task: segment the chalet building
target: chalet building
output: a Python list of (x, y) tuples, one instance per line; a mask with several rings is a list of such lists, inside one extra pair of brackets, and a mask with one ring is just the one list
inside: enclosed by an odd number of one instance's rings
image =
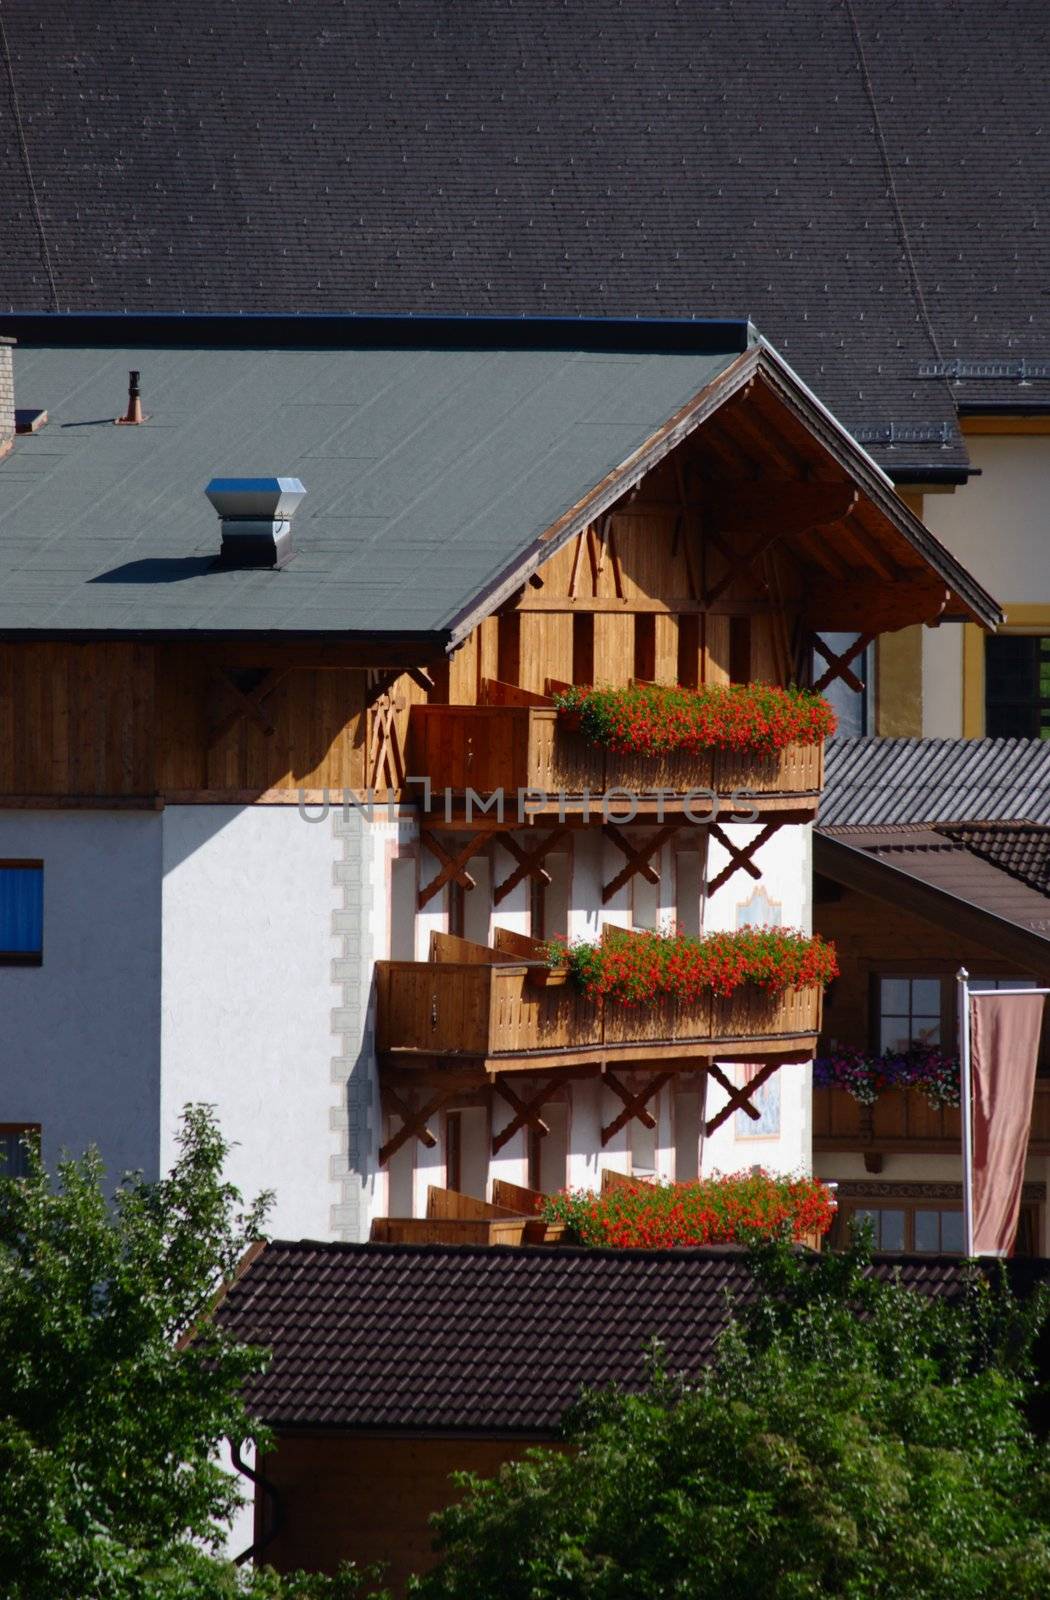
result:
[(184, 1101), (210, 1100), (236, 1145), (233, 1174), (246, 1190), (275, 1189), (279, 1232), (361, 1239), (376, 1215), (422, 1216), (432, 1185), (485, 1197), (494, 1179), (533, 1188), (597, 1184), (603, 1169), (692, 1177), (700, 1167), (809, 1166), (811, 1141), (809, 1067), (822, 1016), (817, 988), (760, 1003), (748, 991), (694, 1012), (655, 1007), (614, 1017), (544, 978), (544, 940), (676, 923), (688, 930), (811, 924), (811, 827), (823, 784), (821, 746), (790, 746), (777, 757), (614, 758), (567, 728), (552, 703), (559, 684), (833, 682), (849, 663), (826, 639), (852, 627), (870, 635), (954, 617), (992, 627), (997, 606), (925, 529), (874, 463), (749, 324), (130, 319), (77, 317), (8, 321), (16, 414), (34, 413), (0, 464), (1, 857), (7, 971), (0, 972), (0, 1115), (8, 1132), (39, 1127), (46, 1157), (97, 1139), (112, 1168), (164, 1169)]
[[(1050, 743), (1039, 740), (833, 740), (828, 744), (827, 785), (814, 838), (814, 925), (836, 944), (841, 973), (826, 997), (821, 1056), (851, 1047), (872, 1056), (917, 1044), (934, 1046), (950, 1057), (957, 1051), (957, 970), (965, 965), (975, 988), (1050, 986)], [(867, 1106), (842, 1087), (818, 1086), (814, 1089), (814, 1171), (838, 1184), (840, 1233), (858, 1211), (871, 1216), (882, 1249), (962, 1252), (960, 1110), (931, 1102), (920, 1086), (888, 1088)], [(1047, 1189), (1050, 1179), (1050, 1017), (1045, 1023), (1035, 1093), (1017, 1250), (1028, 1255), (1050, 1255)]]

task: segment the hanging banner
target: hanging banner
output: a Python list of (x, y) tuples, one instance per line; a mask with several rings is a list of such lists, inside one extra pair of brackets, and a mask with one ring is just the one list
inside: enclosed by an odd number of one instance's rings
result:
[(1031, 1119), (1044, 1001), (1042, 993), (971, 994), (971, 1056), (973, 1091), (973, 1247), (976, 1256), (1009, 1256), (1012, 1252), (1018, 1222)]

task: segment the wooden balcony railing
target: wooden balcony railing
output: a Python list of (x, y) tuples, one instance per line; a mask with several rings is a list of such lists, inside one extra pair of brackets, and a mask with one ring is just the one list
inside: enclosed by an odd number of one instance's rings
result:
[(381, 1061), (398, 1067), (471, 1064), (490, 1073), (616, 1061), (641, 1063), (712, 1059), (804, 1061), (812, 1055), (821, 1021), (822, 991), (816, 987), (773, 995), (746, 984), (726, 999), (710, 995), (684, 1005), (669, 999), (635, 1007), (601, 1006), (582, 995), (560, 974), (551, 975), (540, 957), (542, 947), (517, 935), (497, 934), (497, 949), (435, 934), (432, 949), (443, 958), (425, 962), (377, 962), (377, 1046)]
[[(933, 1107), (918, 1088), (886, 1090), (872, 1106), (864, 1106), (844, 1090), (820, 1088), (813, 1092), (813, 1146), (818, 1151), (846, 1150), (874, 1154), (901, 1152), (958, 1154), (961, 1150), (961, 1115), (958, 1109)], [(1038, 1080), (1036, 1087), (1028, 1153), (1036, 1155), (1050, 1155), (1050, 1081)]]
[[(764, 817), (803, 822), (815, 816), (823, 785), (823, 745), (793, 745), (774, 755), (709, 751), (698, 754), (674, 752), (661, 756), (614, 755), (567, 728), (547, 698), (489, 683), (488, 691), (534, 702), (529, 704), (435, 705), (411, 708), (408, 749), (408, 772), (429, 779), (431, 811), (444, 809), (446, 790), (453, 798), (453, 811), (460, 810), (467, 788), (484, 797), (503, 790), (506, 820), (513, 821), (521, 789), (546, 796), (544, 804), (530, 799), (529, 814), (539, 817), (583, 810), (583, 794), (589, 795), (593, 816), (599, 811), (602, 796), (612, 788), (639, 796), (638, 814), (681, 811), (684, 798), (691, 795), (690, 810), (697, 817), (713, 809), (703, 790), (719, 797), (719, 812), (758, 810)], [(749, 797), (732, 806), (733, 792)]]

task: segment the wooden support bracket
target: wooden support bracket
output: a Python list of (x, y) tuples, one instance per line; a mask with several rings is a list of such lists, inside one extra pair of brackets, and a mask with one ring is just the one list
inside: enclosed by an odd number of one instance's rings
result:
[(727, 1092), (729, 1099), (715, 1117), (705, 1122), (704, 1132), (705, 1137), (716, 1131), (737, 1109), (741, 1109), (754, 1121), (760, 1120), (761, 1113), (754, 1106), (751, 1097), (779, 1068), (780, 1062), (767, 1062), (751, 1081), (739, 1087), (732, 1082), (715, 1062), (710, 1062), (708, 1072)]
[(814, 634), (812, 642), (814, 650), (819, 654), (827, 665), (827, 669), (813, 685), (813, 692), (820, 693), (834, 681), (840, 680), (857, 693), (863, 691), (865, 684), (851, 669), (851, 664), (871, 643), (876, 635), (863, 632), (856, 641), (843, 652), (836, 654), (818, 634)]
[(752, 859), (760, 847), (780, 829), (781, 822), (766, 823), (758, 835), (747, 845), (740, 849), (732, 843), (720, 825), (716, 822), (710, 825), (710, 833), (729, 853), (731, 860), (707, 885), (708, 894), (712, 894), (724, 884), (739, 870), (744, 870), (756, 881), (761, 879), (762, 872)]
[(551, 881), (550, 875), (542, 865), (544, 858), (569, 831), (566, 825), (554, 830), (530, 850), (525, 849), (510, 832), (495, 835), (518, 863), (505, 880), (493, 889), (493, 905), (499, 905), (524, 878), (531, 878), (544, 885), (549, 885)]
[(481, 833), (474, 834), (455, 854), (448, 850), (431, 830), (423, 829), (420, 834), (421, 841), (441, 864), (440, 870), (428, 884), (419, 888), (418, 905), (420, 909), (450, 881), (454, 881), (468, 891), (475, 887), (475, 881), (466, 869), (466, 863), (477, 851), (479, 845), (487, 839), (488, 835)]
[(529, 1099), (524, 1099), (500, 1076), (494, 1079), (494, 1088), (515, 1113), (512, 1119), (492, 1140), (492, 1155), (497, 1154), (521, 1128), (527, 1127), (542, 1137), (549, 1133), (549, 1128), (540, 1115), (540, 1108), (544, 1100), (548, 1098), (554, 1087), (554, 1082), (545, 1081)]
[(649, 1129), (655, 1129), (657, 1125), (655, 1118), (647, 1108), (648, 1104), (675, 1075), (671, 1072), (662, 1072), (648, 1079), (638, 1091), (629, 1090), (610, 1070), (605, 1072), (603, 1080), (623, 1102), (624, 1109), (608, 1124), (601, 1129), (601, 1143), (604, 1148), (617, 1132), (635, 1118)]
[(618, 847), (626, 857), (627, 865), (602, 887), (602, 900), (605, 905), (634, 875), (639, 874), (652, 884), (660, 884), (659, 871), (650, 864), (653, 856), (661, 850), (664, 843), (679, 831), (679, 823), (668, 824), (661, 828), (644, 844), (636, 847), (613, 822), (606, 822), (602, 830)]
[(705, 527), (706, 538), (717, 548), (728, 564), (729, 569), (723, 577), (708, 590), (707, 600), (710, 605), (721, 596), (737, 578), (749, 579), (765, 590), (766, 584), (761, 573), (754, 571), (754, 565), (781, 536), (781, 530), (777, 528), (760, 536), (746, 552), (738, 553), (711, 527)]
[(444, 1088), (437, 1091), (420, 1108), (410, 1104), (410, 1097), (404, 1097), (387, 1082), (381, 1089), (385, 1106), (402, 1118), (402, 1126), (379, 1150), (379, 1163), (381, 1167), (409, 1140), (415, 1136), (429, 1150), (437, 1145), (437, 1139), (427, 1126), (429, 1119), (459, 1092), (457, 1088)]

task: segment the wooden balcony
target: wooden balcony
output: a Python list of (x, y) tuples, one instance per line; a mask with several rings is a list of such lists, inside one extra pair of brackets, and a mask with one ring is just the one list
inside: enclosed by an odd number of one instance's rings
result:
[[(465, 820), (464, 798), (468, 788), (481, 797), (504, 792), (504, 822), (520, 825), (519, 790), (545, 797), (528, 801), (528, 817), (560, 816), (560, 802), (567, 816), (585, 819), (584, 794), (589, 795), (591, 820), (600, 820), (602, 797), (612, 788), (638, 796), (638, 817), (682, 814), (685, 797), (691, 795), (690, 812), (696, 818), (712, 812), (711, 794), (717, 796), (719, 814), (756, 810), (767, 820), (806, 822), (815, 816), (823, 785), (823, 745), (793, 745), (772, 756), (716, 751), (645, 756), (612, 754), (568, 728), (548, 698), (490, 683), (487, 692), (532, 703), (412, 706), (410, 717), (407, 771), (430, 780), (430, 813), (445, 812), (446, 790), (453, 799), (445, 820)], [(748, 798), (733, 802), (733, 792)], [(622, 795), (617, 810), (627, 809)]]
[(638, 1007), (600, 1006), (579, 993), (563, 974), (552, 974), (542, 959), (542, 947), (513, 934), (498, 933), (495, 949), (436, 934), (431, 949), (442, 958), (424, 962), (377, 962), (377, 1046), (381, 1063), (389, 1067), (451, 1068), (459, 1064), (481, 1075), (625, 1063), (700, 1066), (711, 1060), (806, 1061), (812, 1055), (821, 1021), (821, 989), (789, 990), (778, 997), (747, 984), (726, 999), (708, 995), (686, 1005), (668, 999)]
[[(885, 1091), (872, 1106), (864, 1106), (844, 1090), (820, 1088), (813, 1091), (813, 1145), (815, 1151), (856, 1151), (873, 1156), (900, 1152), (954, 1154), (961, 1153), (961, 1114), (958, 1109), (933, 1107), (918, 1088)], [(1050, 1080), (1038, 1080), (1036, 1086), (1029, 1146), (1031, 1155), (1050, 1155)]]

